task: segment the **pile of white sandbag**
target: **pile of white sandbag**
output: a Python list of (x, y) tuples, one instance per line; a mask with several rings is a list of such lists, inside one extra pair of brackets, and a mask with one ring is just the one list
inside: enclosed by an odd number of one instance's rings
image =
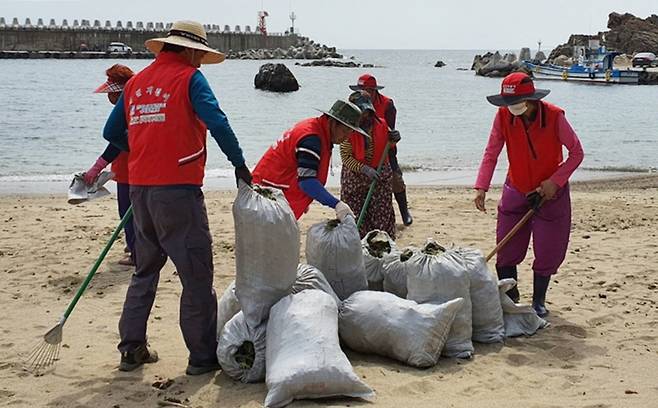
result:
[(348, 396), (372, 400), (375, 394), (355, 373), (348, 359), (340, 348), (338, 329), (338, 309), (342, 302), (335, 288), (345, 297), (367, 286), (360, 241), (354, 220), (350, 217), (342, 223), (334, 221), (317, 226), (307, 241), (307, 253), (316, 254), (308, 257), (331, 273), (329, 280), (315, 265), (299, 264), (299, 230), (294, 216), (283, 195), (279, 191), (241, 185), (233, 209), (236, 232), (236, 279), (225, 291), (218, 304), (218, 360), (227, 375), (243, 382), (257, 382), (265, 380), (269, 391), (264, 404), (268, 407), (281, 407), (296, 399)]
[(423, 368), (437, 365), (440, 355), (470, 359), (474, 350), (472, 341), (490, 343), (503, 341), (506, 336), (532, 334), (548, 324), (529, 307), (514, 304), (504, 293), (516, 282), (500, 281), (492, 276), (480, 251), (469, 248), (446, 248), (429, 239), (422, 248), (409, 247), (400, 250), (386, 232), (374, 230), (360, 240), (354, 217), (315, 224), (308, 231), (305, 251), (307, 264), (299, 264), (299, 230), (293, 213), (280, 192), (241, 184), (233, 208), (236, 230), (236, 279), (225, 291), (218, 304), (218, 359), (227, 375), (243, 382), (266, 381), (268, 392), (265, 402), (266, 407), (283, 407), (294, 400), (346, 396), (372, 400), (375, 395), (373, 390), (358, 377), (340, 346), (339, 342), (358, 352), (385, 356), (415, 367)]

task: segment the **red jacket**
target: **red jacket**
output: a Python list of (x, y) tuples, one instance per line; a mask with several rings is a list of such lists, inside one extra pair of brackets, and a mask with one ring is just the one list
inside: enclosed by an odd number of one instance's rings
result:
[(565, 113), (562, 109), (549, 103), (540, 101), (538, 105), (537, 117), (526, 131), (522, 119), (511, 114), (507, 108), (500, 108), (499, 113), (501, 117), (502, 132), (505, 138), (505, 144), (507, 151), (509, 164), (508, 177), (512, 185), (521, 192), (528, 193), (535, 190), (545, 180), (549, 179), (557, 170), (563, 160), (562, 145), (559, 139), (557, 129), (557, 118)]
[(184, 184), (201, 186), (203, 182), (206, 157), (206, 127), (198, 118), (193, 110), (189, 95), (189, 82), (196, 69), (176, 53), (165, 52), (159, 54), (154, 62), (129, 80), (124, 89), (125, 115), (128, 123), (129, 163), (129, 185), (177, 185)]
[(298, 185), (296, 149), (299, 141), (307, 135), (319, 135), (321, 142), (321, 148), (320, 161), (317, 178), (324, 185), (327, 180), (331, 155), (331, 142), (328, 118), (324, 116), (302, 120), (291, 129), (286, 131), (280, 139), (269, 148), (257, 164), (252, 173), (254, 183), (273, 187), (283, 190), (285, 196), (298, 220), (306, 212), (313, 199), (304, 193)]
[[(385, 147), (388, 142), (388, 126), (385, 121), (380, 116), (379, 121), (374, 120), (372, 131), (370, 132), (372, 140), (367, 143), (374, 143), (374, 148), (373, 155), (369, 163), (366, 160), (366, 138), (361, 134), (353, 131), (348, 138), (352, 147), (352, 154), (355, 159), (373, 168), (377, 168), (380, 160), (384, 153)], [(388, 154), (385, 158), (384, 164), (388, 162)]]

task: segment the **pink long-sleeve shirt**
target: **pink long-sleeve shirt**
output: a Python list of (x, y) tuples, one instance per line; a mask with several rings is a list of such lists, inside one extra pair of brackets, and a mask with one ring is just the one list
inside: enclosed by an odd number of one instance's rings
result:
[[(560, 165), (556, 171), (549, 179), (554, 182), (559, 186), (562, 187), (566, 184), (573, 173), (583, 161), (584, 155), (581, 143), (576, 134), (564, 115), (558, 115), (557, 124), (558, 137), (561, 143), (568, 151), (568, 158)], [(488, 191), (493, 176), (499, 155), (505, 144), (505, 140), (502, 130), (500, 113), (497, 113), (494, 121), (480, 167), (474, 188)]]

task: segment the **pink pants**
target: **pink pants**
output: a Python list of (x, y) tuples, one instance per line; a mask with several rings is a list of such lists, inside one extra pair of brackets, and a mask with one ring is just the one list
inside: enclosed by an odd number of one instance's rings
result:
[[(531, 234), (533, 238), (533, 248), (535, 259), (532, 267), (535, 274), (542, 276), (554, 275), (565, 258), (570, 236), (571, 220), (571, 205), (568, 183), (558, 191), (554, 199), (544, 203), (538, 211), (497, 254), (497, 267), (517, 266), (525, 259)], [(497, 242), (501, 241), (505, 236), (527, 212), (530, 208), (525, 195), (506, 183), (503, 188), (502, 196), (498, 206), (497, 235)]]

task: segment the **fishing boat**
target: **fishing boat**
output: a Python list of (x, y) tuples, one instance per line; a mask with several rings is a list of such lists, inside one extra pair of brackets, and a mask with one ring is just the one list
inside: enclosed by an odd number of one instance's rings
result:
[(523, 65), (532, 72), (536, 79), (548, 79), (587, 83), (610, 84), (639, 84), (640, 72), (629, 69), (619, 69), (614, 67), (614, 58), (621, 53), (615, 52), (607, 52), (604, 46), (598, 46), (598, 41), (594, 42), (590, 40), (590, 47), (574, 47), (574, 55), (578, 56), (575, 63), (568, 67), (534, 61), (523, 61)]

